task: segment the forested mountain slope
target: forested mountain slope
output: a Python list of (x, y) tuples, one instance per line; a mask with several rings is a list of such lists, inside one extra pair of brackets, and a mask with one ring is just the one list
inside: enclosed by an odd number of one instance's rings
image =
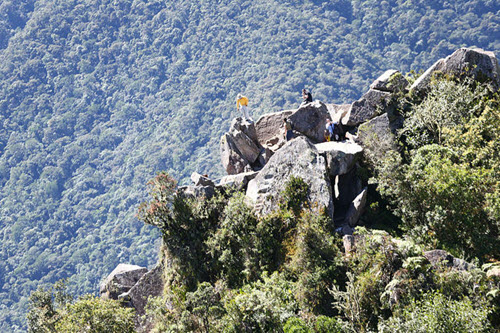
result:
[(145, 181), (162, 169), (179, 179), (185, 179), (194, 170), (214, 176), (222, 175), (218, 152), (219, 138), (236, 114), (234, 102), (237, 92), (244, 92), (249, 98), (254, 116), (298, 105), (300, 88), (310, 88), (315, 99), (331, 102), (350, 102), (360, 97), (372, 80), (388, 68), (404, 71), (424, 68), (462, 46), (476, 46), (500, 53), (500, 4), (495, 1), (305, 1), (146, 1), (104, 0), (60, 1), (52, 0), (29, 1), (19, 0), (0, 3), (0, 317), (1, 331), (14, 331), (22, 325), (28, 295), (36, 286), (69, 276), (72, 290), (78, 293), (94, 291), (99, 281), (121, 261), (150, 266), (156, 261), (155, 231), (136, 221), (134, 216), (139, 202), (145, 199)]

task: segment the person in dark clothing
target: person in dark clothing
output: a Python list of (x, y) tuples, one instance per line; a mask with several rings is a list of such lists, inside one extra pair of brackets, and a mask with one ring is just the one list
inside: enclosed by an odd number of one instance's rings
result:
[(284, 118), (284, 122), (285, 136), (286, 141), (290, 141), (293, 137), (293, 128), (292, 124), (290, 120), (286, 118)]
[(312, 96), (312, 94), (305, 89), (302, 90), (302, 95), (303, 101), (301, 105), (303, 105), (307, 103), (309, 103), (313, 101)]

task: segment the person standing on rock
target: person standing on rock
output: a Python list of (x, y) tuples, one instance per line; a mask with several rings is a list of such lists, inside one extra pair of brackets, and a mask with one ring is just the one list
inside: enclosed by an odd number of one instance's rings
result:
[(287, 118), (284, 118), (284, 123), (285, 137), (286, 141), (290, 141), (293, 137), (293, 133), (292, 124), (291, 120)]
[(302, 95), (303, 101), (301, 105), (306, 105), (304, 104), (311, 103), (313, 101), (312, 96), (312, 94), (304, 88), (302, 91)]
[(238, 112), (241, 108), (241, 111), (243, 114), (244, 119), (251, 121), (253, 121), (249, 114), (248, 102), (248, 98), (247, 97), (242, 95), (243, 94), (238, 94), (237, 97), (237, 108)]

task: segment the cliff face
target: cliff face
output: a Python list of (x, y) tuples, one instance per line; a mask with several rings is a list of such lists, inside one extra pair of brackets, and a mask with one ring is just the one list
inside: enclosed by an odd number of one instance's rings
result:
[[(291, 177), (301, 177), (309, 188), (308, 199), (316, 211), (326, 213), (330, 224), (340, 233), (345, 235), (344, 244), (347, 255), (352, 251), (356, 240), (352, 235), (355, 228), (365, 222), (362, 217), (366, 206), (369, 189), (366, 176), (360, 165), (363, 154), (369, 154), (374, 150), (398, 150), (394, 135), (403, 125), (403, 115), (397, 112), (398, 98), (404, 91), (424, 96), (433, 76), (446, 75), (458, 78), (468, 77), (488, 82), (495, 92), (500, 88), (499, 64), (493, 54), (482, 50), (460, 49), (445, 59), (441, 59), (411, 85), (396, 69), (388, 71), (374, 81), (370, 88), (360, 99), (349, 104), (337, 105), (314, 101), (294, 109), (263, 115), (255, 123), (237, 117), (231, 124), (230, 130), (221, 137), (220, 147), (222, 164), (229, 175), (215, 182), (196, 173), (192, 177), (194, 185), (178, 189), (185, 195), (198, 198), (212, 197), (217, 191), (224, 191), (231, 188), (245, 193), (247, 202), (254, 207), (257, 214), (265, 215), (276, 209), (278, 197)], [(128, 300), (128, 304), (136, 308), (139, 314), (144, 314), (144, 301), (148, 295), (159, 295), (163, 287), (160, 270), (156, 268), (149, 273), (144, 274), (136, 284), (117, 297)], [(437, 262), (446, 261), (458, 269), (467, 270), (472, 267), (444, 252), (426, 252), (425, 256), (433, 265)], [(344, 131), (337, 142), (324, 142), (325, 125), (331, 120)], [(292, 121), (294, 138), (286, 142), (283, 125), (285, 118)], [(145, 283), (156, 288), (141, 288)]]

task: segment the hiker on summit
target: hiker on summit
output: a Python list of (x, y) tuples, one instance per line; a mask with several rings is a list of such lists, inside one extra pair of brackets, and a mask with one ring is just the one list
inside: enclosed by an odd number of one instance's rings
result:
[(249, 114), (248, 102), (248, 98), (247, 97), (242, 95), (243, 94), (238, 94), (237, 97), (237, 109), (238, 111), (241, 109), (244, 119), (251, 121), (253, 121)]
[(304, 88), (302, 91), (302, 95), (303, 103), (302, 101), (301, 106), (304, 105), (313, 101), (312, 96), (312, 94)]

